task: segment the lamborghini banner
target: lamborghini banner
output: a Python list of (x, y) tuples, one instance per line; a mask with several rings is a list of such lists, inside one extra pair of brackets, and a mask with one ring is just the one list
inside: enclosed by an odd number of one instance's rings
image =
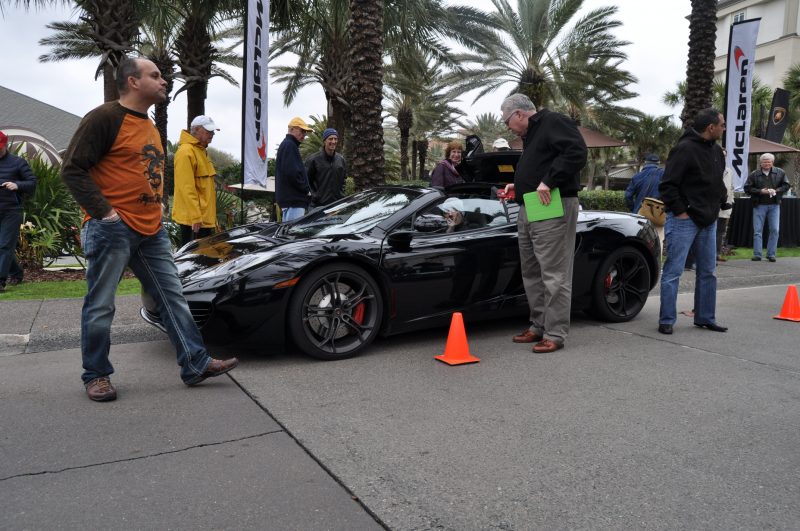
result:
[(268, 67), (269, 43), (269, 0), (248, 0), (247, 9), (247, 25), (245, 34), (243, 95), (242, 112), (242, 148), (243, 184), (255, 183), (266, 187), (267, 175), (267, 129)]
[(777, 88), (774, 93), (769, 117), (766, 130), (765, 138), (771, 142), (781, 143), (788, 124), (788, 113), (790, 96), (790, 92), (781, 88)]
[(755, 65), (755, 51), (760, 19), (753, 19), (734, 23), (731, 27), (727, 61), (726, 100), (725, 116), (727, 125), (725, 144), (727, 155), (726, 165), (732, 169), (733, 186), (736, 191), (742, 191), (744, 183), (748, 175), (748, 166), (747, 161), (750, 148), (750, 130), (752, 119), (751, 97), (752, 93), (752, 77)]

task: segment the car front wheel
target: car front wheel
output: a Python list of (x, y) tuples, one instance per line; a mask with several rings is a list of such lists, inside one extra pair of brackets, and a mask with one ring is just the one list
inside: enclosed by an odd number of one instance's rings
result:
[(297, 286), (290, 301), (288, 318), (291, 337), (300, 350), (313, 357), (324, 360), (339, 360), (357, 355), (371, 343), (379, 332), (383, 310), (383, 303), (379, 287), (371, 276), (361, 268), (348, 264), (330, 264), (309, 272)]
[(650, 272), (647, 261), (643, 254), (633, 247), (625, 246), (614, 251), (606, 257), (599, 269), (592, 288), (592, 313), (599, 319), (610, 322), (625, 322), (634, 318), (641, 310), (645, 304), (650, 290)]

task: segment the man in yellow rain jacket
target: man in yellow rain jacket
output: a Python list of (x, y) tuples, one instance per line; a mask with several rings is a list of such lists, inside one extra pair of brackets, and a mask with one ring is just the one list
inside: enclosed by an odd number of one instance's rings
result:
[(180, 225), (182, 246), (194, 239), (212, 235), (216, 226), (216, 194), (214, 178), (216, 171), (207, 154), (206, 149), (218, 128), (209, 116), (199, 115), (192, 120), (189, 131), (182, 130), (179, 145), (174, 158), (174, 199), (172, 219)]

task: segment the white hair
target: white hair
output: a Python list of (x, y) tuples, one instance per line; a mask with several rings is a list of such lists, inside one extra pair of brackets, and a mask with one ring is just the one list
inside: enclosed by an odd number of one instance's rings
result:
[(769, 160), (774, 163), (775, 157), (773, 154), (769, 153), (764, 153), (759, 157), (759, 161)]

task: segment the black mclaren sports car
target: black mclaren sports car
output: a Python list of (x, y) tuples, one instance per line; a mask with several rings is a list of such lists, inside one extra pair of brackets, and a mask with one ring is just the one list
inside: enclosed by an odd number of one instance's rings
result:
[[(253, 223), (191, 243), (176, 252), (175, 260), (193, 316), (209, 343), (252, 342), (262, 345), (282, 345), (290, 341), (308, 355), (327, 361), (360, 354), (376, 337), (448, 325), (454, 312), (462, 312), (466, 321), (528, 315), (528, 309), (521, 279), (516, 229), (518, 205), (498, 199), (497, 193), (512, 176), (519, 152), (474, 154), (469, 160), (471, 181), (445, 189), (387, 186), (366, 190), (314, 211), (291, 223)], [(573, 283), (573, 310), (584, 310), (601, 320), (617, 322), (628, 321), (639, 313), (658, 278), (660, 245), (656, 232), (644, 217), (613, 212), (581, 211), (578, 222)], [(158, 315), (146, 303), (141, 316), (158, 327)]]

